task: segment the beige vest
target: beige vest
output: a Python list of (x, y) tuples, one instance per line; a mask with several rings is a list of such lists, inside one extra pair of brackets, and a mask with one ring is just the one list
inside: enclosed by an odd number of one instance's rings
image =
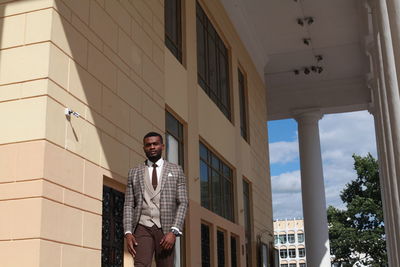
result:
[(159, 177), (158, 184), (156, 190), (154, 190), (150, 180), (149, 172), (147, 166), (144, 170), (144, 182), (143, 203), (142, 210), (139, 222), (138, 223), (151, 228), (155, 224), (159, 228), (161, 228), (160, 217), (160, 199), (161, 177)]

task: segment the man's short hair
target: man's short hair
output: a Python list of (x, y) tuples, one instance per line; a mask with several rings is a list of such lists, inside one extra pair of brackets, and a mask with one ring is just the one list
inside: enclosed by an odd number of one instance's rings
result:
[(153, 137), (156, 136), (160, 137), (161, 143), (162, 145), (163, 143), (163, 137), (161, 136), (162, 135), (156, 132), (148, 132), (143, 138), (143, 142), (144, 140), (145, 139), (149, 137)]

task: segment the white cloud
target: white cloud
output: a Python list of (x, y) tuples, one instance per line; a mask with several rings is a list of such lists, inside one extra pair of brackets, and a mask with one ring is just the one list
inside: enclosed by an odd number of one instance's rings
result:
[[(320, 123), (320, 130), (321, 148), (323, 163), (325, 189), (327, 205), (332, 205), (339, 208), (345, 207), (340, 198), (340, 193), (346, 184), (357, 176), (353, 168), (353, 161), (352, 154), (356, 154), (364, 156), (369, 152), (376, 158), (376, 151), (375, 136), (373, 118), (366, 110), (360, 112), (344, 113), (324, 116)], [(272, 184), (274, 215), (274, 219), (280, 219), (297, 217), (302, 216), (300, 184), (300, 179), (296, 180), (300, 176), (300, 172), (298, 171), (286, 172), (271, 178)], [(292, 162), (298, 160), (298, 142), (289, 140), (288, 142), (278, 142), (270, 144), (271, 167), (273, 168), (274, 164)]]
[(283, 163), (287, 163), (295, 161), (297, 161), (299, 156), (298, 148), (298, 144), (297, 140), (292, 142), (284, 141), (270, 143), (269, 147), (270, 163), (272, 164)]

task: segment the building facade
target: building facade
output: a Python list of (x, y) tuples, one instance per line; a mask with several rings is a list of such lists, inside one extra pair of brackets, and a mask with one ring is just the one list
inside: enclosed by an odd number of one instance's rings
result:
[(176, 266), (255, 266), (260, 263), (257, 251), (259, 242), (268, 248), (263, 259), (267, 265), (273, 237), (271, 195), (269, 173), (266, 123), (267, 119), (266, 94), (264, 83), (220, 2), (211, 0), (188, 0), (182, 1), (146, 0), (22, 0), (0, 2), (0, 119), (2, 126), (0, 137), (0, 265), (9, 267), (32, 266), (132, 266), (133, 260), (125, 248), (121, 222), (123, 201), (128, 169), (144, 162), (142, 139), (147, 131), (157, 131), (165, 135), (166, 159), (182, 165), (187, 176), (190, 204), (183, 237), (177, 245)]
[(278, 250), (279, 254), (279, 267), (306, 267), (306, 253), (305, 244), (304, 225), (304, 221), (301, 219), (292, 219), (290, 220), (274, 220), (274, 247)]

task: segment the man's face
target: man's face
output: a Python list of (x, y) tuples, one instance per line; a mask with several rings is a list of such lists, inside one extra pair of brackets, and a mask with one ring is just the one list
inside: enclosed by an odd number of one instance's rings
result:
[(147, 158), (151, 161), (154, 162), (161, 158), (162, 152), (164, 148), (164, 144), (161, 143), (161, 138), (158, 136), (152, 136), (144, 139), (144, 144), (143, 148)]

